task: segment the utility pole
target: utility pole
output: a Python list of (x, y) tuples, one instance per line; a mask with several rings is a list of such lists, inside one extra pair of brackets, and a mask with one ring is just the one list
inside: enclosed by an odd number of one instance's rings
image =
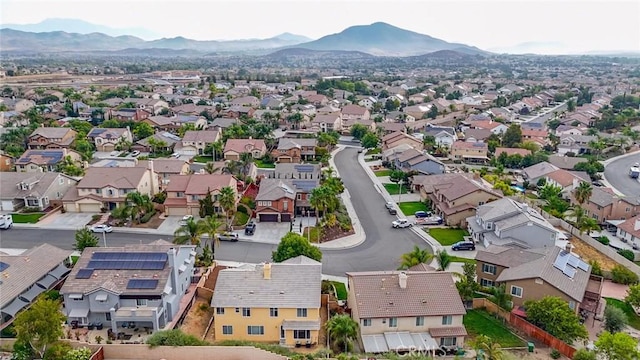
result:
[(106, 231), (104, 231), (102, 232), (103, 236), (103, 241), (105, 249), (107, 247), (106, 236)]

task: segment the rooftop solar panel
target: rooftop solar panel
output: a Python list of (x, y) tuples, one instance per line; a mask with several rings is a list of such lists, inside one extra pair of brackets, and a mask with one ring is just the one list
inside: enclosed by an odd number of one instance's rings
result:
[(3, 263), (5, 262), (0, 262), (0, 272), (1, 272), (5, 270), (9, 267), (9, 264)]
[(158, 284), (158, 280), (156, 279), (130, 279), (127, 284), (127, 289), (154, 289), (156, 288)]
[(77, 279), (89, 279), (92, 275), (94, 271), (94, 269), (89, 268), (85, 268), (79, 270), (75, 277)]

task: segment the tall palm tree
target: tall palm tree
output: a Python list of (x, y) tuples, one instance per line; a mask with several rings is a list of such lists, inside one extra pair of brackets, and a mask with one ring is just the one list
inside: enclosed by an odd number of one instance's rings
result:
[(203, 233), (208, 235), (211, 240), (211, 246), (212, 258), (215, 259), (215, 248), (220, 246), (220, 241), (217, 235), (218, 230), (224, 223), (217, 218), (212, 216), (208, 216), (198, 222), (198, 226)]
[(254, 159), (251, 153), (245, 152), (240, 154), (240, 162), (243, 176), (248, 176), (249, 170), (251, 165), (254, 161)]
[(126, 199), (127, 205), (131, 210), (131, 216), (136, 218), (136, 222), (140, 223), (141, 216), (153, 210), (153, 203), (150, 198), (148, 194), (142, 194), (136, 191), (127, 194)]
[(574, 194), (576, 201), (581, 205), (587, 202), (589, 202), (588, 201), (592, 194), (592, 189), (593, 191), (591, 184), (588, 183), (584, 181), (582, 181), (576, 189), (575, 188)]
[(433, 254), (429, 253), (426, 249), (420, 249), (416, 244), (412, 252), (406, 253), (401, 256), (401, 264), (399, 269), (407, 269), (412, 267), (423, 263), (427, 263), (433, 259)]
[(228, 186), (227, 187), (223, 187), (220, 191), (219, 197), (218, 201), (220, 205), (225, 213), (227, 222), (227, 228), (231, 227), (232, 216), (235, 211), (236, 201), (236, 195), (235, 190)]
[(450, 265), (452, 261), (452, 255), (448, 254), (446, 250), (442, 249), (442, 250), (437, 251), (434, 257), (435, 259), (438, 263), (438, 271), (446, 271), (446, 270)]
[(203, 229), (191, 218), (186, 223), (175, 230), (174, 235), (174, 244), (183, 245), (187, 244), (199, 246), (201, 241), (202, 236), (204, 233)]
[(353, 320), (350, 316), (345, 314), (346, 315), (337, 315), (331, 318), (326, 324), (327, 334), (334, 342), (334, 344), (341, 343), (344, 347), (344, 353), (348, 352), (350, 342), (358, 335), (358, 323)]

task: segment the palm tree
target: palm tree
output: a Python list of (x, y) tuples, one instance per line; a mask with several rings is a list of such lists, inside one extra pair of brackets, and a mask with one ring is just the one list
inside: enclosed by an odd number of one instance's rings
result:
[(220, 190), (219, 199), (218, 201), (220, 205), (225, 213), (227, 222), (227, 228), (231, 228), (231, 223), (232, 215), (235, 211), (236, 201), (236, 195), (235, 190), (228, 186), (224, 187)]
[(480, 335), (472, 342), (472, 346), (478, 354), (482, 350), (482, 356), (478, 359), (487, 360), (501, 360), (505, 358), (505, 356), (500, 344), (496, 342), (488, 336), (484, 335)]
[(450, 265), (452, 261), (452, 255), (448, 254), (446, 250), (442, 249), (442, 250), (437, 251), (434, 257), (437, 262), (438, 262), (439, 266), (437, 270), (440, 271), (446, 271), (446, 270)]
[(136, 218), (136, 220), (139, 224), (142, 215), (153, 211), (153, 203), (150, 198), (148, 194), (142, 194), (136, 191), (127, 194), (126, 199), (128, 206), (131, 210), (131, 216)]
[(326, 324), (327, 334), (334, 342), (334, 344), (341, 343), (344, 347), (344, 353), (348, 352), (350, 342), (358, 335), (358, 323), (353, 320), (350, 316), (345, 314), (346, 315), (337, 315), (331, 318)]
[(220, 240), (216, 235), (219, 229), (224, 223), (219, 220), (215, 217), (211, 216), (208, 216), (198, 222), (198, 226), (203, 233), (208, 235), (211, 240), (211, 245), (212, 259), (215, 259), (215, 248), (220, 246)]
[(427, 263), (433, 259), (433, 254), (429, 253), (426, 249), (420, 249), (416, 244), (412, 252), (406, 253), (401, 256), (401, 264), (399, 269), (407, 269), (412, 267), (423, 263)]
[(254, 159), (251, 153), (246, 152), (240, 154), (240, 162), (243, 176), (248, 176), (249, 170), (251, 165), (254, 161)]
[(211, 162), (207, 162), (204, 168), (205, 171), (209, 174), (213, 174), (217, 172), (217, 171), (221, 169), (219, 167), (215, 167), (215, 163)]
[(589, 216), (583, 216), (579, 222), (576, 222), (576, 225), (578, 228), (581, 236), (584, 233), (588, 233), (592, 231), (599, 230), (600, 228), (596, 219), (588, 217)]
[(174, 233), (174, 244), (182, 245), (187, 244), (199, 246), (201, 241), (202, 236), (204, 233), (203, 229), (195, 222), (193, 218), (190, 218), (186, 223), (178, 228)]
[(587, 202), (592, 194), (592, 189), (593, 191), (591, 184), (588, 183), (584, 181), (582, 181), (576, 189), (575, 188), (574, 194), (576, 201), (581, 205)]

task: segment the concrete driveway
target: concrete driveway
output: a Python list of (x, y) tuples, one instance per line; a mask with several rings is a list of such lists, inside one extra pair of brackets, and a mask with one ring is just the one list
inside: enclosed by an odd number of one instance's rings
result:
[(256, 225), (256, 229), (254, 235), (245, 235), (243, 230), (234, 231), (239, 234), (239, 241), (255, 242), (271, 244), (279, 244), (280, 240), (290, 231), (291, 227), (290, 223), (264, 222), (258, 222)]
[(92, 216), (97, 214), (93, 213), (68, 213), (57, 213), (39, 221), (38, 224), (40, 226), (45, 226), (48, 228), (71, 229), (79, 229), (84, 227), (92, 220)]
[[(157, 228), (157, 232), (158, 234), (167, 235), (173, 235), (176, 230), (180, 227), (179, 223), (182, 218), (182, 216), (167, 216), (166, 218), (161, 225)], [(199, 217), (194, 220), (199, 220)]]

